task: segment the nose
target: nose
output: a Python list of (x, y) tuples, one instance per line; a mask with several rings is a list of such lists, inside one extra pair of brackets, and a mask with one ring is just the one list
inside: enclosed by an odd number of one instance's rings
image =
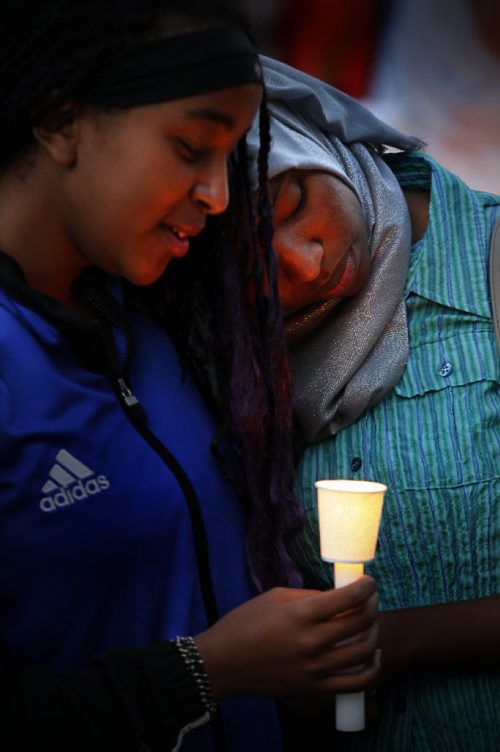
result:
[(229, 193), (227, 168), (227, 164), (226, 160), (222, 160), (201, 176), (192, 189), (192, 201), (203, 211), (208, 214), (218, 214), (223, 212), (227, 208), (229, 200)]
[(278, 232), (274, 239), (274, 246), (278, 256), (281, 270), (288, 278), (290, 281), (301, 282), (312, 282), (320, 275), (324, 253), (324, 249), (323, 245), (319, 240), (313, 239), (302, 239), (286, 237), (280, 237)]

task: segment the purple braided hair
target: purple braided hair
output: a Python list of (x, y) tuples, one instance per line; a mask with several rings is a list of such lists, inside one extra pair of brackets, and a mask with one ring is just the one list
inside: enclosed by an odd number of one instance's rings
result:
[(247, 555), (252, 578), (257, 590), (265, 590), (276, 585), (301, 586), (302, 578), (290, 552), (303, 521), (303, 514), (293, 495), (292, 403), (290, 374), (277, 287), (276, 258), (272, 245), (273, 228), (272, 209), (268, 194), (267, 161), (270, 140), (267, 110), (264, 101), (260, 111), (261, 143), (258, 168), (259, 184), (255, 213), (248, 176), (246, 145), (242, 140), (230, 169), (230, 208), (224, 215), (210, 218), (205, 233), (193, 243), (189, 254), (183, 259), (170, 265), (166, 278), (175, 281), (167, 287), (172, 307), (166, 319), (172, 334), (216, 403), (239, 459), (240, 476), (235, 479), (248, 517)]

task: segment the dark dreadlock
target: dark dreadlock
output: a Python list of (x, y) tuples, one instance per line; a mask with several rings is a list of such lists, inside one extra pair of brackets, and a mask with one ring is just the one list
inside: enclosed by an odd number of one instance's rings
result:
[[(242, 497), (247, 506), (249, 524), (248, 556), (253, 578), (259, 590), (278, 584), (299, 585), (301, 580), (288, 552), (292, 538), (300, 526), (301, 516), (292, 496), (291, 389), (276, 283), (276, 263), (271, 244), (273, 227), (267, 189), (267, 163), (269, 132), (265, 103), (261, 109), (261, 149), (259, 161), (258, 222), (255, 218), (247, 171), (245, 143), (241, 144), (231, 170), (231, 204), (224, 216), (210, 218), (206, 232), (194, 242), (187, 258), (172, 263), (164, 278), (146, 293), (148, 301), (160, 300), (169, 328), (187, 359), (195, 365), (205, 384), (210, 384), (240, 460)], [(231, 0), (12, 0), (3, 0), (0, 11), (0, 171), (34, 148), (32, 128), (43, 120), (61, 125), (66, 101), (77, 101), (108, 61), (154, 36), (183, 32), (229, 20), (245, 27)], [(166, 298), (165, 291), (175, 288), (176, 293)]]

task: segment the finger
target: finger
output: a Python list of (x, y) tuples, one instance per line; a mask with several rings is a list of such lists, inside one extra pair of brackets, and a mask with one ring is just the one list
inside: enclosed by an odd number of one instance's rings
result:
[(317, 682), (313, 691), (323, 693), (330, 693), (341, 694), (369, 690), (376, 686), (378, 676), (380, 669), (380, 661), (376, 654), (373, 660), (368, 664), (363, 667), (355, 674), (333, 674)]
[(361, 634), (365, 632), (375, 624), (378, 614), (378, 595), (373, 593), (363, 607), (358, 610), (345, 613), (340, 617), (324, 621), (317, 625), (314, 633), (318, 652), (330, 649), (333, 645), (337, 645), (345, 641), (351, 641)]
[(374, 659), (377, 647), (378, 635), (378, 630), (375, 624), (371, 629), (360, 635), (354, 640), (341, 646), (332, 646), (329, 650), (317, 655), (309, 661), (309, 672), (319, 678), (328, 676), (333, 673), (342, 672), (351, 672), (359, 670), (359, 666), (371, 663)]
[(364, 604), (376, 590), (375, 580), (367, 575), (363, 575), (360, 579), (342, 588), (333, 588), (330, 590), (314, 594), (302, 600), (299, 605), (304, 611), (308, 611), (309, 617), (313, 620), (322, 620), (331, 619), (341, 614), (361, 608)]
[(354, 673), (358, 671), (360, 665), (366, 665), (370, 663), (375, 659), (378, 637), (378, 629), (374, 627), (358, 638), (341, 647), (335, 647), (331, 655), (332, 665), (336, 666), (336, 672), (350, 673)]
[(284, 603), (292, 601), (299, 601), (316, 596), (321, 595), (323, 591), (303, 588), (295, 588), (275, 587), (260, 597), (268, 598), (270, 601)]
[(377, 646), (378, 636), (377, 610), (378, 598), (375, 592), (362, 610), (353, 612), (341, 619), (331, 619), (311, 625), (307, 624), (296, 631), (297, 648), (303, 658), (307, 660), (316, 659), (323, 662), (325, 656), (331, 657), (332, 651), (352, 643), (369, 644), (375, 643), (373, 649)]
[(370, 597), (365, 607), (358, 611), (352, 612), (340, 620), (330, 619), (312, 623), (307, 620), (302, 621), (298, 620), (294, 632), (294, 648), (296, 656), (310, 665), (311, 661), (315, 667), (326, 659), (327, 673), (330, 669), (330, 663), (332, 651), (343, 644), (354, 642), (359, 643), (360, 647), (351, 649), (348, 653), (360, 654), (363, 660), (365, 659), (366, 644), (375, 649), (378, 638), (377, 607), (378, 597), (375, 592)]
[(374, 621), (367, 624), (365, 628), (361, 628), (359, 632), (356, 633), (351, 637), (345, 640), (337, 641), (333, 647), (340, 648), (343, 646), (351, 645), (357, 643), (362, 643), (370, 639), (370, 644), (374, 639), (378, 644), (379, 636), (379, 627), (378, 622)]

